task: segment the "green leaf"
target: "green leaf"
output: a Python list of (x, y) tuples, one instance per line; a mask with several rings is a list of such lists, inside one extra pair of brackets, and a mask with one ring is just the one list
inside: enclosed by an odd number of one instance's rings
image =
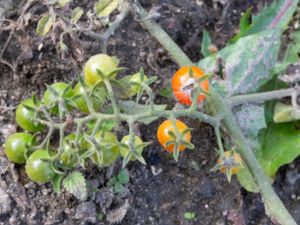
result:
[(249, 192), (255, 192), (255, 193), (259, 192), (259, 190), (254, 180), (253, 179), (251, 174), (248, 168), (247, 168), (245, 164), (242, 169), (237, 173), (237, 177), (239, 182), (243, 188), (244, 188)]
[(262, 145), (262, 152), (260, 161), (265, 170), (266, 174), (271, 177), (275, 176), (276, 172), (281, 166), (292, 162), (296, 158), (300, 155), (300, 130), (292, 123), (284, 123), (280, 124), (273, 124), (268, 127), (263, 134)]
[[(148, 105), (144, 105), (138, 104), (132, 101), (120, 101), (119, 104), (120, 108), (126, 113), (131, 114), (136, 114), (141, 113), (150, 112), (151, 107)], [(150, 123), (158, 118), (157, 116), (153, 116), (155, 117), (144, 118), (146, 119), (141, 119), (140, 122), (142, 122), (146, 124), (150, 124)], [(166, 109), (166, 105), (155, 105), (154, 107), (156, 111), (161, 111)]]
[(117, 182), (113, 187), (115, 193), (119, 193), (123, 192), (124, 188), (124, 187), (121, 183)]
[(250, 9), (247, 9), (245, 13), (242, 16), (240, 20), (239, 27), (239, 33), (232, 38), (231, 38), (229, 42), (232, 43), (236, 42), (240, 37), (245, 36), (246, 33), (250, 27), (251, 24), (250, 23), (251, 14), (252, 8), (248, 8)]
[(113, 177), (108, 181), (107, 186), (109, 187), (113, 187), (118, 181), (116, 177)]
[(76, 7), (76, 8), (72, 10), (71, 16), (71, 20), (74, 24), (75, 23), (82, 17), (83, 13), (83, 12), (82, 8), (78, 7)]
[(52, 179), (52, 184), (54, 192), (58, 194), (62, 193), (61, 192), (61, 186), (62, 180), (64, 177), (64, 175), (62, 175), (56, 174), (53, 180)]
[(100, 17), (106, 17), (110, 15), (115, 9), (117, 9), (119, 2), (119, 0), (100, 0), (95, 4), (94, 9), (95, 13)]
[(56, 15), (53, 13), (46, 13), (39, 21), (36, 30), (37, 35), (42, 36), (46, 35), (50, 30), (54, 23), (56, 19)]
[(117, 177), (119, 182), (122, 184), (125, 184), (129, 182), (129, 176), (127, 171), (125, 170), (121, 170), (123, 171), (120, 171)]
[(63, 185), (66, 190), (70, 193), (72, 194), (78, 199), (82, 201), (85, 201), (87, 198), (87, 190), (85, 178), (83, 176), (80, 172), (75, 171), (68, 175), (63, 181)]
[(62, 7), (66, 5), (67, 4), (73, 0), (58, 0), (57, 2), (60, 7)]
[(206, 73), (212, 73), (216, 66), (216, 59), (220, 58), (225, 61), (225, 70), (226, 80), (216, 81), (218, 80), (212, 81), (212, 84), (220, 89), (224, 89), (225, 93), (224, 94), (229, 96), (239, 94), (243, 94), (256, 91), (264, 84), (272, 78), (272, 74), (271, 72), (276, 63), (278, 53), (280, 44), (280, 34), (279, 30), (268, 30), (241, 38), (234, 44), (230, 45), (215, 54), (216, 56), (207, 57), (199, 62), (198, 66), (205, 69)]
[(184, 214), (184, 218), (188, 220), (195, 220), (196, 216), (197, 215), (193, 212), (185, 212)]
[(205, 57), (209, 56), (211, 54), (209, 50), (209, 47), (212, 43), (211, 38), (207, 30), (205, 29), (204, 28), (203, 33), (201, 48), (201, 55), (202, 53), (203, 57)]

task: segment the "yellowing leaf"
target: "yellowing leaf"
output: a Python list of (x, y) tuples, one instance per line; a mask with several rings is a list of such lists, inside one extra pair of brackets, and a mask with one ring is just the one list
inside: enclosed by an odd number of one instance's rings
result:
[(42, 36), (46, 35), (50, 30), (54, 23), (56, 19), (56, 15), (53, 13), (46, 13), (39, 21), (36, 30), (37, 35)]
[(288, 105), (280, 102), (277, 102), (274, 108), (274, 114), (273, 119), (275, 123), (279, 123), (288, 122), (300, 119), (300, 114), (299, 110), (295, 109), (292, 105)]
[(61, 7), (65, 6), (67, 4), (73, 0), (58, 0), (58, 5)]
[(96, 14), (100, 17), (107, 17), (116, 9), (117, 9), (119, 2), (119, 0), (99, 0), (95, 5), (94, 10)]
[(83, 10), (79, 7), (77, 7), (72, 11), (71, 16), (71, 21), (75, 23), (80, 19), (83, 14)]

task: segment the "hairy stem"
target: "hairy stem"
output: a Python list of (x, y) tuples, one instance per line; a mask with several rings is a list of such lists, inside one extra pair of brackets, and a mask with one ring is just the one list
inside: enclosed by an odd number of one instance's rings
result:
[[(215, 115), (223, 115), (223, 122), (228, 131), (238, 146), (239, 153), (241, 154), (259, 188), (265, 203), (267, 213), (281, 224), (284, 225), (296, 225), (296, 223), (291, 216), (273, 189), (256, 158), (252, 150), (246, 140), (237, 124), (228, 104), (223, 99), (213, 88), (210, 89), (209, 102), (215, 110)], [(193, 64), (190, 60), (178, 46), (157, 23), (142, 19), (146, 16), (145, 10), (135, 0), (135, 9), (137, 13), (141, 18), (140, 22), (166, 49), (180, 66), (189, 65)]]
[(248, 103), (250, 102), (255, 103), (262, 103), (269, 100), (280, 99), (285, 97), (289, 97), (293, 95), (294, 93), (296, 94), (300, 91), (294, 88), (288, 88), (290, 89), (285, 89), (272, 91), (259, 93), (248, 94), (229, 97), (227, 101), (232, 106)]

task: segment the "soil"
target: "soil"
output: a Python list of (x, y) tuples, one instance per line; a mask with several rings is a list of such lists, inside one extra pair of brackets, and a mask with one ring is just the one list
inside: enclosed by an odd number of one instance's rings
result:
[[(138, 128), (143, 140), (154, 142), (144, 150), (144, 156), (147, 162), (146, 166), (134, 161), (127, 168), (131, 180), (120, 194), (116, 195), (106, 185), (107, 181), (121, 169), (121, 159), (115, 166), (105, 169), (93, 167), (82, 171), (87, 179), (89, 186), (99, 191), (92, 191), (87, 201), (81, 202), (65, 192), (59, 195), (54, 193), (50, 184), (41, 185), (31, 182), (25, 174), (24, 167), (15, 165), (7, 161), (0, 146), (0, 225), (48, 224), (108, 224), (115, 222), (124, 225), (173, 225), (177, 224), (188, 225), (197, 224), (270, 225), (274, 223), (265, 216), (263, 203), (259, 195), (249, 193), (242, 189), (235, 178), (229, 184), (224, 175), (210, 172), (217, 158), (215, 151), (216, 144), (213, 130), (208, 126), (192, 120), (184, 121), (193, 128), (193, 143), (197, 149), (184, 152), (177, 163), (166, 153), (162, 151), (156, 140), (155, 133), (160, 121), (156, 121), (147, 126), (142, 124)], [(41, 97), (46, 85), (56, 81), (73, 81), (80, 72), (84, 61), (91, 55), (99, 53), (100, 47), (98, 42), (82, 35), (80, 45), (81, 54), (71, 54), (62, 58), (51, 38), (41, 38), (34, 34), (37, 18), (33, 16), (24, 30), (16, 32), (4, 55), (4, 59), (17, 65), (15, 74), (5, 64), (0, 64), (0, 145), (1, 147), (7, 135), (17, 130), (14, 119), (14, 111), (17, 104), (33, 92)], [(206, 28), (211, 35), (214, 43), (218, 48), (222, 48), (226, 42), (237, 30), (241, 13), (252, 6), (254, 13), (271, 1), (245, 0), (209, 0), (205, 1), (189, 0), (143, 0), (143, 5), (148, 9), (158, 6), (160, 15), (157, 20), (194, 62), (200, 59), (200, 48), (203, 28)], [(130, 14), (125, 20), (114, 36), (109, 40), (108, 53), (119, 58), (122, 66), (127, 68), (126, 73), (132, 73), (143, 67), (146, 74), (159, 76), (159, 81), (155, 83), (157, 92), (167, 83), (177, 66), (167, 53), (139, 24)], [(299, 193), (300, 181), (299, 177), (300, 163), (299, 159), (293, 163), (280, 169), (274, 183), (275, 188), (296, 220), (300, 223)], [(6, 1), (13, 6), (3, 11), (12, 19), (16, 20), (19, 14), (18, 7), (23, 1)], [(38, 3), (28, 11), (34, 15), (39, 15), (47, 9)], [(9, 34), (8, 30), (0, 33), (0, 46), (3, 47)], [(74, 5), (78, 4), (87, 8), (92, 7), (93, 1), (74, 1)], [(173, 100), (167, 100), (158, 96), (154, 101), (175, 104)], [(195, 213), (195, 219), (188, 220), (183, 215), (188, 212)], [(117, 128), (120, 135), (127, 133), (126, 127), (122, 126)]]

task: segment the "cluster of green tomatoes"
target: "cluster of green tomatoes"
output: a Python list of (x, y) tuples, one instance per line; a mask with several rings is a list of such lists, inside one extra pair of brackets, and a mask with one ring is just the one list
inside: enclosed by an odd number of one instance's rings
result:
[[(74, 89), (70, 83), (58, 82), (48, 86), (40, 101), (35, 96), (20, 103), (16, 110), (16, 122), (25, 132), (14, 133), (8, 137), (4, 146), (7, 158), (12, 162), (25, 165), (27, 175), (35, 182), (51, 182), (57, 174), (63, 174), (70, 169), (74, 169), (79, 165), (84, 168), (87, 161), (91, 161), (101, 167), (109, 166), (121, 156), (124, 158), (123, 165), (125, 161), (138, 160), (144, 163), (141, 151), (150, 143), (144, 143), (138, 135), (124, 136), (120, 142), (110, 128), (106, 128), (105, 121), (92, 120), (88, 117), (101, 111), (101, 115), (114, 115), (119, 114), (115, 100), (116, 94), (112, 88), (111, 83), (118, 82), (115, 78), (119, 70), (117, 60), (105, 54), (100, 54), (90, 57), (84, 67), (84, 79), (80, 78)], [(184, 105), (191, 106), (193, 97), (193, 87), (199, 85), (203, 91), (197, 97), (197, 103), (199, 104), (206, 99), (205, 93), (209, 93), (209, 81), (205, 79), (198, 83), (205, 75), (204, 71), (194, 66), (184, 66), (175, 73), (172, 79), (172, 87), (173, 93), (178, 102)], [(191, 142), (191, 129), (183, 122), (179, 120), (166, 120), (157, 128), (157, 138), (163, 149), (177, 157), (179, 153), (187, 148), (193, 148)], [(228, 151), (219, 158), (216, 168), (222, 172), (230, 175), (237, 173), (243, 162), (237, 153)], [(127, 84), (126, 91), (126, 97), (140, 95), (143, 90), (143, 85), (151, 83), (149, 79), (141, 72), (124, 78)], [(84, 129), (77, 124), (76, 133), (68, 126), (78, 119), (74, 115), (79, 112), (87, 115), (81, 119), (86, 119)], [(50, 145), (53, 129), (60, 131), (60, 141), (59, 146)], [(48, 133), (41, 144), (38, 137), (43, 137), (43, 130), (48, 126)], [(110, 100), (111, 105), (106, 103), (106, 99)], [(65, 131), (69, 133), (66, 137)]]
[[(19, 164), (25, 164), (26, 172), (29, 177), (34, 181), (39, 182), (48, 182), (52, 180), (56, 174), (62, 173), (67, 169), (71, 169), (77, 166), (79, 161), (83, 167), (88, 158), (98, 166), (104, 167), (112, 164), (121, 156), (125, 157), (129, 150), (129, 135), (123, 137), (119, 143), (116, 136), (109, 130), (102, 129), (99, 125), (99, 130), (95, 132), (96, 121), (89, 122), (85, 130), (78, 135), (71, 131), (62, 141), (62, 148), (58, 151), (58, 146), (54, 147), (50, 146), (50, 137), (47, 143), (38, 143), (38, 138), (44, 135), (44, 130), (57, 120), (67, 119), (72, 112), (80, 112), (87, 115), (90, 111), (84, 95), (90, 99), (95, 112), (100, 111), (105, 103), (107, 92), (98, 74), (99, 70), (111, 77), (115, 77), (118, 70), (118, 63), (113, 58), (103, 54), (99, 54), (90, 58), (86, 63), (84, 67), (84, 80), (76, 84), (74, 88), (69, 84), (62, 82), (54, 83), (48, 87), (40, 101), (35, 97), (23, 100), (17, 107), (16, 112), (16, 123), (25, 131), (15, 133), (9, 136), (4, 145), (5, 154), (10, 161)], [(147, 79), (147, 77), (141, 78), (140, 73), (137, 73), (131, 76), (128, 76), (129, 80), (133, 84), (130, 90), (130, 95), (135, 95), (139, 90), (138, 83), (143, 79)], [(134, 145), (137, 153), (141, 155), (145, 145), (139, 136), (135, 136)], [(88, 138), (93, 132), (93, 142)], [(133, 155), (130, 160), (136, 160)]]

